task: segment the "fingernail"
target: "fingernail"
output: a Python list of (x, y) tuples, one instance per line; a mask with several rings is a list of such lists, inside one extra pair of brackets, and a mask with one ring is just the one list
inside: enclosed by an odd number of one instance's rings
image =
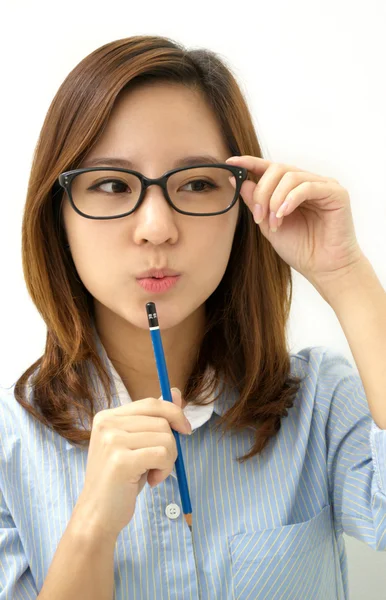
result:
[(189, 430), (188, 433), (190, 436), (192, 433), (192, 427), (189, 420), (185, 417), (185, 421), (187, 425)]
[(182, 396), (182, 394), (180, 390), (178, 389), (180, 388), (172, 387), (171, 389), (172, 393), (173, 391), (178, 393), (180, 396), (181, 398)]
[(278, 219), (285, 215), (286, 210), (288, 206), (288, 203), (286, 202), (284, 202), (281, 206), (277, 212), (276, 216)]
[(271, 232), (276, 232), (277, 230), (277, 222), (275, 213), (272, 210), (270, 213), (270, 220), (269, 218), (270, 223), (269, 224)]
[(255, 204), (253, 208), (253, 216), (256, 223), (257, 224), (259, 224), (263, 219), (263, 213), (262, 206), (259, 204)]

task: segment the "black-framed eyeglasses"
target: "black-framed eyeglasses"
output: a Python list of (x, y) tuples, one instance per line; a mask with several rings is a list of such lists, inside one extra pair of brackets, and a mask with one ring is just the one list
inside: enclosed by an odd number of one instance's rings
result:
[[(225, 213), (233, 207), (239, 196), (242, 183), (247, 177), (248, 169), (222, 163), (204, 164), (170, 170), (160, 177), (152, 179), (146, 177), (137, 171), (114, 167), (94, 167), (75, 169), (61, 173), (58, 178), (58, 183), (66, 192), (74, 210), (83, 217), (91, 219), (112, 219), (124, 217), (134, 212), (143, 202), (147, 188), (153, 185), (159, 185), (162, 189), (166, 200), (173, 209), (182, 214), (197, 216), (212, 216)], [(235, 187), (229, 181), (233, 176)]]

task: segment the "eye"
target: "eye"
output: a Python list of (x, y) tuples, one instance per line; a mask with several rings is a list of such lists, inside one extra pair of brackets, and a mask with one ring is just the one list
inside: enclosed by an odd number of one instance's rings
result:
[[(216, 189), (218, 186), (207, 181), (205, 181), (201, 179), (196, 179), (198, 180), (193, 180), (181, 187), (183, 187), (183, 188), (190, 185), (196, 186), (200, 189), (194, 189), (191, 191), (197, 192), (204, 191), (209, 188), (210, 189)], [(204, 186), (209, 186), (202, 189), (202, 188), (200, 184), (204, 184)]]
[[(100, 182), (95, 183), (94, 185), (89, 188), (89, 190), (100, 190), (107, 193), (124, 193), (129, 185), (125, 182), (121, 181), (117, 179), (107, 179)], [(108, 187), (103, 188), (102, 186), (108, 186), (112, 184), (112, 188), (109, 189)]]

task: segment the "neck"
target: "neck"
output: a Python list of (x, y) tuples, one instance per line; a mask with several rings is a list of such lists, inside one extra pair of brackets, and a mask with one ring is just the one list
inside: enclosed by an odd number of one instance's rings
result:
[[(108, 356), (126, 388), (132, 401), (150, 397), (160, 398), (161, 392), (150, 333), (148, 327), (141, 328), (134, 325), (95, 301), (95, 325), (99, 336)], [(205, 307), (204, 305), (177, 325), (162, 330), (162, 323), (160, 323), (163, 348), (169, 376), (170, 387), (176, 387), (183, 391), (195, 362), (203, 335), (205, 323)], [(183, 401), (182, 408), (187, 404)]]

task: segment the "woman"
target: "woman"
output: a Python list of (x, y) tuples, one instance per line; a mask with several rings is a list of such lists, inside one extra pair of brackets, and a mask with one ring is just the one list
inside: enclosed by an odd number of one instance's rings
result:
[[(143, 598), (209, 599), (348, 598), (347, 565), (343, 531), (379, 550), (386, 550), (386, 414), (383, 357), (386, 352), (386, 306), (384, 290), (356, 240), (347, 191), (334, 179), (263, 159), (247, 105), (231, 72), (215, 54), (206, 50), (188, 51), (170, 39), (140, 35), (106, 44), (89, 55), (71, 72), (57, 92), (43, 124), (32, 167), (23, 222), (23, 265), (28, 291), (47, 325), (46, 351), (1, 398), (0, 523), (0, 598), (112, 599)], [(288, 352), (285, 332), (292, 296), (291, 266), (307, 278), (334, 310), (350, 344), (360, 375), (343, 356), (324, 347), (309, 347), (294, 355)], [(175, 386), (172, 404), (161, 399), (145, 308), (147, 301), (156, 302), (171, 385)], [(192, 533), (183, 518), (174, 464), (177, 454), (172, 428), (179, 432), (193, 511)]]

